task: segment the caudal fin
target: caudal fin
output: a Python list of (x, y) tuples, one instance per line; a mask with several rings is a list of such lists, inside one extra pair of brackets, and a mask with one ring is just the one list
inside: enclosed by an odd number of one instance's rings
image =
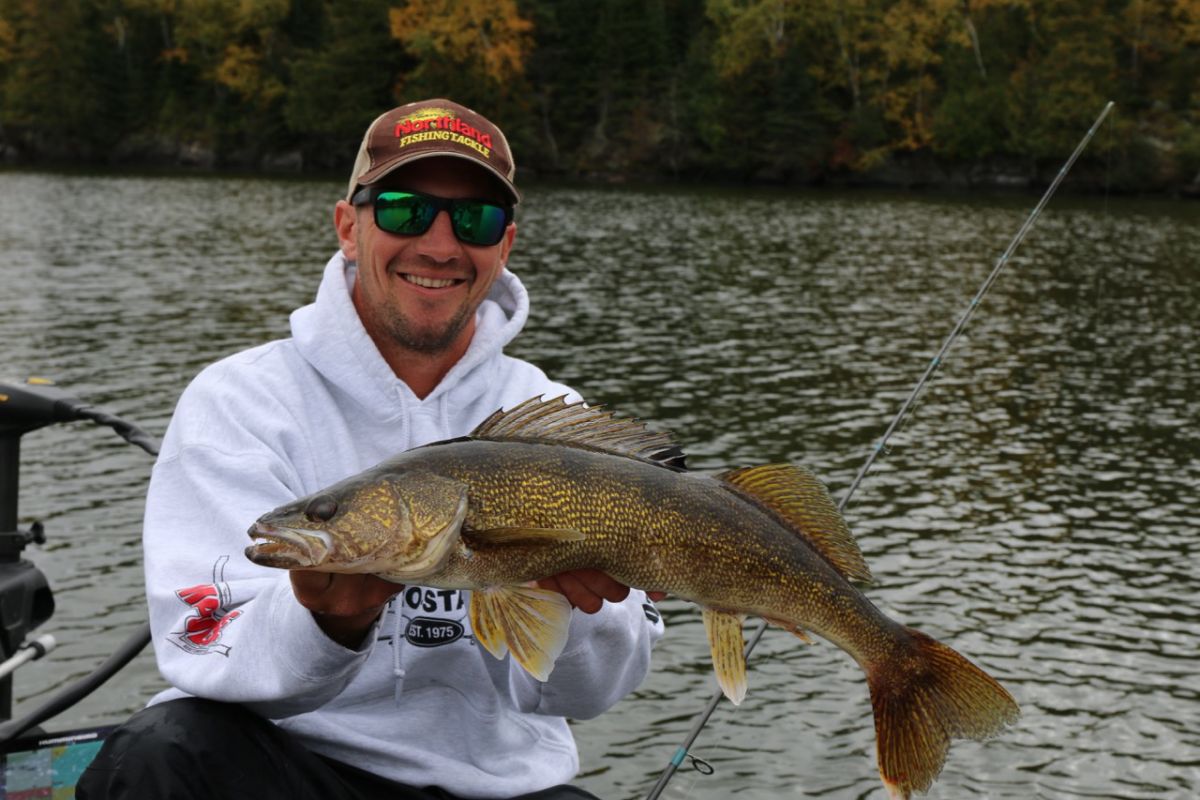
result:
[(868, 670), (868, 680), (874, 711), (879, 772), (892, 800), (908, 799), (913, 791), (926, 791), (940, 772), (952, 738), (983, 739), (992, 736), (1017, 719), (1020, 712), (1016, 702), (1000, 684), (957, 652), (919, 631), (907, 629), (911, 646), (892, 660), (879, 664)]

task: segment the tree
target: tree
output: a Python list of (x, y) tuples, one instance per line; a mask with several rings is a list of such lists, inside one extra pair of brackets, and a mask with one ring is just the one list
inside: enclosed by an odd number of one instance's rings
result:
[(95, 87), (93, 70), (97, 37), (93, 7), (85, 0), (68, 0), (50, 5), (32, 0), (4, 0), (0, 12), (4, 25), (0, 35), (0, 49), (5, 67), (0, 95), (0, 122), (32, 151), (59, 156), (81, 147), (89, 156), (96, 153), (95, 143), (106, 138), (103, 96), (95, 91), (80, 91), (80, 87)]
[(404, 6), (390, 9), (389, 14), (392, 35), (417, 62), (416, 68), (402, 78), (400, 84), (421, 94), (451, 94), (468, 105), (481, 104), (498, 94), (505, 97), (513, 81), (522, 75), (532, 46), (531, 23), (519, 15), (515, 0), (410, 0)]
[(287, 72), (289, 88), (284, 107), (284, 118), (289, 130), (305, 142), (305, 163), (332, 167), (351, 163), (365, 128), (380, 112), (397, 103), (396, 87), (397, 77), (412, 69), (416, 63), (392, 36), (389, 15), (389, 0), (325, 0), (308, 20), (307, 46), (296, 50), (289, 60)]
[(1072, 149), (1082, 130), (1086, 130), (1110, 96), (1112, 87), (1118, 83), (1118, 70), (1115, 57), (1116, 23), (1108, 11), (1087, 0), (1062, 0), (1031, 12), (1030, 22), (1038, 34), (1031, 40), (1024, 58), (1017, 64), (1010, 77), (1009, 112), (1013, 119), (1013, 139), (1018, 150), (1037, 160), (1058, 161)]

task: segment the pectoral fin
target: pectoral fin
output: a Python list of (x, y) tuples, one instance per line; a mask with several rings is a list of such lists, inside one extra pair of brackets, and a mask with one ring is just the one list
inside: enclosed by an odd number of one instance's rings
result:
[(718, 683), (726, 696), (736, 705), (740, 704), (746, 694), (747, 686), (742, 627), (743, 616), (709, 609), (703, 609), (703, 619), (710, 644), (712, 660)]
[(503, 586), (472, 591), (469, 610), (470, 619), (475, 637), (498, 660), (508, 653), (528, 672), (540, 681), (546, 681), (565, 646), (569, 630), (571, 605), (563, 595), (555, 591), (523, 586)]

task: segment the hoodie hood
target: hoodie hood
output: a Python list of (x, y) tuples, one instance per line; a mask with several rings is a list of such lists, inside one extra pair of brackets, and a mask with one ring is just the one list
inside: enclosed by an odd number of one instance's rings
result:
[(528, 293), (517, 277), (505, 268), (476, 312), (476, 330), (467, 351), (426, 398), (418, 398), (403, 380), (398, 378), (379, 352), (362, 323), (353, 304), (351, 291), (355, 278), (355, 266), (339, 251), (328, 261), (314, 302), (293, 312), (290, 319), (293, 338), (300, 353), (328, 383), (346, 392), (373, 417), (383, 421), (398, 417), (414, 406), (436, 403), (462, 391), (470, 393), (487, 385), (489, 368), (493, 368), (504, 347), (515, 338), (524, 326), (529, 310)]

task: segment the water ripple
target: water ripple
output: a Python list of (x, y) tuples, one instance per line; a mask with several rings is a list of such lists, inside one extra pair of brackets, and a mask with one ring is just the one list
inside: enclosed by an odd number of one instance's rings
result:
[[(1001, 679), (1023, 705), (1020, 724), (992, 742), (957, 744), (931, 798), (1188, 798), (1200, 793), (1200, 684), (1196, 681), (1200, 580), (1196, 575), (1200, 418), (1200, 210), (1184, 204), (1059, 199), (1042, 218), (846, 512), (878, 580), (866, 592), (884, 611), (957, 647)], [(674, 433), (700, 470), (780, 460), (807, 464), (840, 496), (1029, 209), (1025, 200), (733, 190), (605, 190), (532, 187), (519, 217), (520, 240), (511, 263), (535, 298), (530, 325), (515, 349), (597, 401)], [(204, 363), (287, 332), (287, 313), (313, 296), (321, 267), (336, 244), (330, 221), (337, 181), (123, 177), (0, 172), (0, 321), (6, 375), (43, 374), (161, 435), (181, 388)], [(25, 437), (21, 518), (45, 520), (50, 543), (30, 552), (55, 586), (59, 610), (49, 627), (64, 644), (52, 657), (17, 676), (18, 712), (87, 670), (144, 619), (138, 529), (149, 459), (100, 429), (44, 429)], [(694, 749), (716, 772), (682, 771), (667, 798), (880, 798), (869, 700), (862, 673), (838, 648), (770, 631), (754, 656), (748, 698), (737, 710), (723, 703)], [(575, 727), (584, 763), (580, 783), (605, 798), (644, 797), (714, 687), (699, 614), (684, 602), (664, 601), (668, 630), (647, 683), (610, 713)], [(161, 686), (151, 657), (143, 654), (107, 688), (53, 722), (59, 728), (119, 719)]]

